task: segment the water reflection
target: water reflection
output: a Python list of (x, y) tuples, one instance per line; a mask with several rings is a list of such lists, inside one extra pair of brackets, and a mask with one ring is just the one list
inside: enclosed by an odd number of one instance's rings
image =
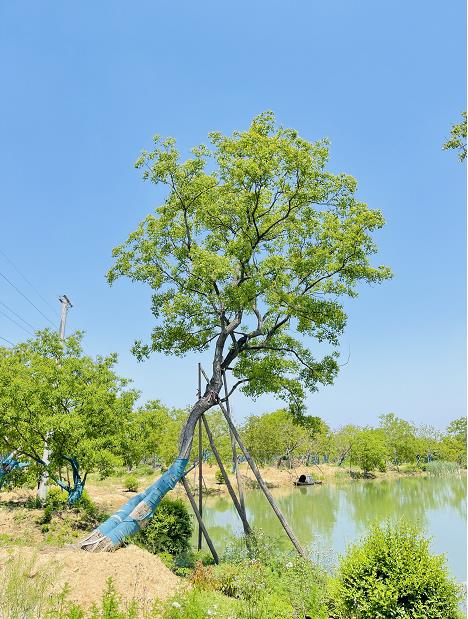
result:
[[(272, 491), (282, 510), (303, 545), (311, 547), (315, 556), (324, 557), (323, 563), (336, 562), (338, 554), (343, 552), (348, 544), (362, 536), (374, 522), (381, 522), (389, 518), (405, 518), (420, 525), (433, 539), (432, 547), (435, 552), (446, 552), (451, 572), (461, 581), (466, 581), (466, 562), (463, 550), (466, 546), (466, 476), (447, 478), (405, 478), (381, 481), (356, 481), (344, 484), (282, 489)], [(243, 529), (229, 497), (206, 497), (204, 508), (204, 519), (217, 548), (222, 550), (233, 536), (240, 535)], [(252, 489), (246, 493), (246, 506), (249, 520), (254, 527), (263, 529), (266, 533), (284, 539), (281, 527), (261, 491)]]

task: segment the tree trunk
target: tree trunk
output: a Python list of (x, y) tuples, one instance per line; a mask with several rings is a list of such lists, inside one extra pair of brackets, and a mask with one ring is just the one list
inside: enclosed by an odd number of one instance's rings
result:
[[(42, 504), (46, 503), (48, 492), (48, 485), (49, 473), (46, 467), (45, 468), (41, 474), (39, 480), (37, 491), (37, 497)], [(42, 460), (47, 468), (48, 463), (49, 465), (50, 452), (48, 448), (47, 439), (44, 443), (44, 446)]]
[(91, 552), (115, 550), (122, 543), (124, 539), (136, 533), (147, 524), (157, 508), (162, 498), (175, 487), (182, 477), (189, 459), (196, 424), (200, 416), (218, 401), (217, 393), (210, 389), (211, 382), (204, 396), (198, 400), (192, 408), (186, 423), (181, 432), (179, 456), (163, 475), (144, 491), (131, 499), (109, 518), (78, 544), (80, 548)]

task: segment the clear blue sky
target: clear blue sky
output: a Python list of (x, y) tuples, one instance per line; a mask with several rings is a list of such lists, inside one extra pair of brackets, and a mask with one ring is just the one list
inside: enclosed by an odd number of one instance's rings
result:
[[(462, 0), (306, 1), (171, 2), (104, 0), (75, 3), (24, 0), (0, 4), (0, 51), (2, 94), (0, 101), (1, 248), (58, 311), (58, 294), (67, 293), (75, 306), (69, 315), (69, 330), (86, 330), (85, 349), (92, 354), (118, 351), (120, 373), (132, 377), (145, 398), (159, 398), (169, 405), (184, 406), (193, 400), (196, 385), (195, 356), (182, 359), (157, 356), (139, 365), (128, 352), (134, 339), (148, 335), (152, 322), (149, 291), (135, 284), (119, 282), (110, 289), (104, 280), (112, 250), (158, 202), (154, 187), (143, 183), (132, 164), (155, 133), (176, 137), (182, 149), (204, 141), (209, 130), (245, 129), (253, 115), (272, 108), (280, 122), (312, 140), (326, 136), (332, 141), (331, 169), (351, 173), (359, 180), (360, 197), (384, 212), (388, 223), (377, 239), (381, 249), (377, 261), (393, 267), (394, 280), (366, 290), (349, 305), (349, 324), (342, 342), (343, 358), (351, 357), (335, 384), (310, 397), (310, 411), (333, 424), (374, 422), (380, 413), (392, 411), (405, 418), (442, 427), (465, 411), (465, 166), (440, 147), (465, 106), (465, 4)], [(0, 299), (37, 328), (49, 323), (0, 277)], [(51, 311), (0, 253), (0, 270), (49, 316)], [(239, 417), (275, 406), (268, 398), (253, 403), (238, 397), (233, 406)], [(0, 313), (0, 335), (16, 343), (27, 335)]]

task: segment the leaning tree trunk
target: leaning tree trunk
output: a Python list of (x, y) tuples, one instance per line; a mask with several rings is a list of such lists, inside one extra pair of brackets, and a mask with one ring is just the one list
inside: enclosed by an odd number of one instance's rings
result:
[(182, 478), (189, 459), (196, 424), (200, 416), (217, 402), (219, 389), (215, 390), (208, 388), (203, 397), (198, 400), (192, 408), (186, 423), (181, 433), (179, 454), (177, 458), (163, 475), (144, 491), (131, 499), (83, 540), (78, 544), (82, 549), (93, 552), (100, 551), (111, 551), (117, 548), (125, 538), (134, 534), (146, 525), (155, 512), (161, 500)]

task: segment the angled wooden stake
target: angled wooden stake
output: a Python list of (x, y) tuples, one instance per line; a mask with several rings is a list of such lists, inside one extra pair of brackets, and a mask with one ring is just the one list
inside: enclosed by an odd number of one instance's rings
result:
[[(203, 514), (203, 459), (202, 436), (202, 419), (200, 418), (198, 422), (198, 509), (202, 519)], [(198, 397), (201, 398), (201, 364), (198, 362)], [(202, 530), (199, 524), (198, 531), (198, 550), (201, 550), (202, 546)]]
[(219, 558), (217, 553), (213, 545), (212, 541), (204, 524), (200, 513), (197, 507), (195, 500), (185, 476), (183, 476), (180, 481), (184, 487), (201, 530), (215, 562), (217, 565), (219, 562)]
[[(244, 516), (246, 514), (243, 488), (243, 484), (239, 469), (238, 463), (236, 443), (235, 437), (230, 427), (231, 444), (233, 461), (234, 470), (236, 477), (239, 496), (239, 500)], [(223, 379), (227, 413), (231, 418), (231, 413), (227, 383), (226, 375), (223, 370)]]
[(202, 416), (203, 421), (210, 445), (226, 484), (229, 493), (238, 513), (243, 525), (243, 528), (246, 535), (250, 534), (251, 530), (245, 514), (230, 481), (218, 451), (214, 442), (214, 440), (206, 418)]

